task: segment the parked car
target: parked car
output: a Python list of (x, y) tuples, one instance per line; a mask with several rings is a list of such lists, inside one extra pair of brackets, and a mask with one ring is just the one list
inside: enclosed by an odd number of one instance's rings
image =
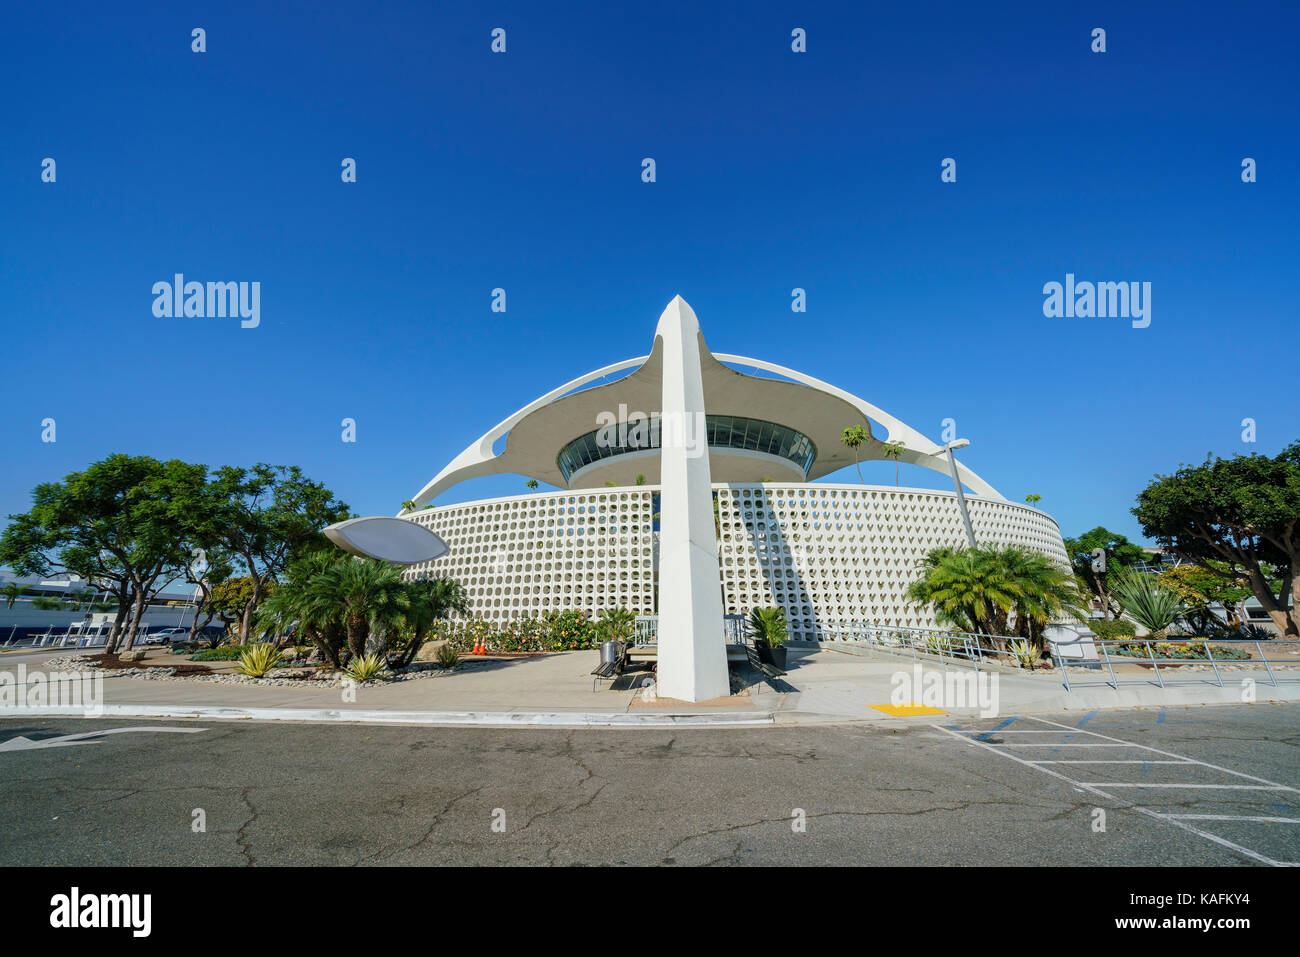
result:
[(187, 640), (190, 631), (186, 628), (172, 627), (149, 633), (144, 639), (144, 645), (157, 645), (166, 644)]

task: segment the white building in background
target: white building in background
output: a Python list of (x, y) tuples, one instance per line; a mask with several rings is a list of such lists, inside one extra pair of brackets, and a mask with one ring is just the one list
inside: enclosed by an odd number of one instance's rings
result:
[[(640, 615), (669, 615), (672, 603), (695, 603), (679, 593), (689, 579), (695, 595), (714, 589), (724, 614), (746, 614), (756, 606), (779, 605), (787, 611), (793, 637), (816, 640), (834, 623), (863, 622), (897, 626), (931, 626), (933, 617), (904, 598), (921, 559), (935, 546), (965, 547), (967, 538), (956, 493), (918, 488), (813, 482), (854, 463), (854, 453), (841, 443), (843, 429), (859, 424), (871, 437), (857, 452), (862, 460), (883, 459), (885, 442), (903, 444), (898, 460), (952, 475), (944, 448), (865, 400), (802, 373), (763, 360), (708, 351), (691, 308), (678, 296), (660, 318), (651, 353), (580, 375), (514, 413), (467, 447), (420, 490), (403, 516), (429, 528), (451, 547), (447, 557), (411, 566), (407, 574), (448, 576), (462, 582), (475, 615), (498, 623), (576, 607), (596, 616), (604, 608), (622, 605)], [(1026, 545), (1064, 563), (1068, 562), (1057, 522), (1041, 510), (1009, 501), (971, 470), (956, 462), (977, 542)], [(437, 507), (435, 497), (468, 478), (516, 472), (554, 489)], [(707, 538), (714, 538), (711, 502), (697, 502), (690, 522), (677, 529), (663, 511), (672, 501), (685, 502), (686, 486), (697, 500), (710, 486), (717, 505), (716, 555), (681, 574), (680, 556), (662, 568), (660, 558), (695, 554), (683, 541), (700, 551), (700, 508), (707, 509)], [(673, 429), (663, 410), (701, 414), (708, 452), (659, 447)], [(661, 486), (661, 459), (674, 462), (667, 487)], [(661, 619), (661, 686), (667, 622)]]

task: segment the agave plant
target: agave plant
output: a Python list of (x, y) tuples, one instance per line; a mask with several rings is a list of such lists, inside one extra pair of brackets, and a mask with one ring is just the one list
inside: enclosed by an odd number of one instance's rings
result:
[(1042, 655), (1038, 647), (1023, 639), (1018, 639), (1012, 643), (1011, 649), (1019, 667), (1032, 670), (1040, 663)]
[(436, 658), (438, 664), (441, 668), (450, 669), (457, 667), (461, 663), (462, 657), (460, 651), (449, 641), (443, 644), (437, 651)]
[(788, 640), (788, 622), (784, 610), (779, 607), (760, 607), (752, 610), (747, 624), (749, 637), (757, 644), (765, 644), (771, 648), (779, 647)]
[(263, 677), (275, 667), (281, 660), (282, 656), (280, 651), (270, 642), (247, 645), (241, 652), (237, 669), (238, 673), (248, 676), (258, 678)]
[(346, 676), (359, 683), (374, 679), (384, 672), (387, 668), (387, 662), (385, 657), (377, 652), (362, 656), (354, 656), (342, 670)]
[(1159, 582), (1155, 576), (1139, 573), (1130, 573), (1120, 580), (1114, 588), (1115, 595), (1127, 613), (1151, 633), (1151, 637), (1158, 640), (1164, 638), (1168, 629), (1186, 613), (1187, 608), (1176, 592)]

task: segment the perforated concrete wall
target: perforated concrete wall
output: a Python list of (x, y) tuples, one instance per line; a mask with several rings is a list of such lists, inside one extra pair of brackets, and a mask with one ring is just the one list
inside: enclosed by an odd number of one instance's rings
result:
[(581, 609), (594, 616), (603, 608), (623, 606), (637, 614), (654, 614), (653, 487), (534, 494), (434, 508), (411, 516), (447, 541), (451, 553), (435, 561), (410, 567), (408, 577), (450, 577), (462, 583), (471, 604), (471, 615), (500, 623), (524, 617), (538, 617), (550, 610)]
[[(930, 613), (905, 601), (906, 588), (917, 578), (917, 565), (931, 549), (942, 545), (965, 547), (966, 538), (955, 493), (920, 489), (811, 483), (800, 485), (718, 485), (723, 585), (727, 614), (746, 614), (755, 606), (778, 605), (786, 609), (794, 637), (817, 639), (818, 623), (857, 621), (908, 627), (934, 626)], [(977, 542), (1027, 545), (1064, 564), (1067, 559), (1059, 528), (1046, 513), (1008, 502), (967, 497)]]
[[(817, 638), (818, 623), (858, 621), (910, 627), (933, 626), (932, 616), (904, 600), (907, 587), (915, 578), (917, 564), (934, 546), (964, 546), (965, 536), (955, 494), (925, 489), (814, 484), (716, 485), (720, 528), (721, 584), (727, 614), (745, 614), (760, 604), (785, 607), (794, 637)], [(604, 608), (622, 605), (639, 614), (656, 614), (653, 517), (658, 487), (640, 487), (536, 494), (433, 508), (412, 517), (445, 538), (451, 554), (407, 571), (412, 576), (442, 575), (460, 580), (469, 595), (473, 615), (500, 623), (557, 609), (580, 608), (595, 616)], [(978, 542), (1027, 545), (1062, 563), (1068, 562), (1059, 529), (1050, 515), (1009, 502), (967, 497)]]

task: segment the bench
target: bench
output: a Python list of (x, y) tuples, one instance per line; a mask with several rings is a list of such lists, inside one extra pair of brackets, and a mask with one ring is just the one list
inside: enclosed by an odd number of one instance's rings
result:
[(746, 653), (750, 666), (761, 675), (763, 679), (773, 683), (773, 688), (777, 691), (775, 681), (785, 676), (786, 672), (771, 664), (761, 661), (755, 646), (747, 643), (745, 647)]
[(597, 690), (598, 683), (603, 680), (613, 681), (621, 674), (625, 667), (628, 659), (628, 654), (626, 646), (623, 652), (616, 660), (601, 663), (591, 672), (593, 676), (593, 691)]

